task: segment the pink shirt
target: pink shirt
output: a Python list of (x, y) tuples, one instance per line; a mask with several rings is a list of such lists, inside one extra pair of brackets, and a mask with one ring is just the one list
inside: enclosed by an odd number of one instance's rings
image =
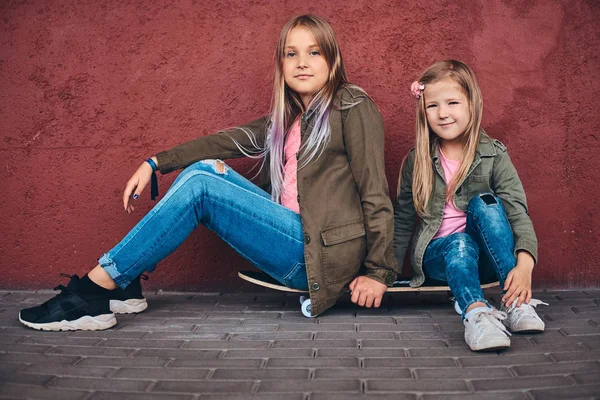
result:
[[(454, 233), (465, 231), (466, 223), (466, 214), (458, 209), (450, 201), (445, 203), (442, 222), (440, 227), (433, 239), (450, 235)], [(454, 178), (460, 166), (460, 161), (456, 160), (452, 160), (445, 157), (440, 147), (439, 151), (441, 164), (443, 168), (445, 180), (447, 184)]]
[(284, 166), (283, 181), (281, 196), (281, 204), (285, 207), (299, 214), (300, 213), (299, 208), (297, 184), (297, 168), (298, 164), (297, 155), (301, 143), (300, 128), (300, 120), (298, 117), (289, 130), (284, 147), (285, 162)]

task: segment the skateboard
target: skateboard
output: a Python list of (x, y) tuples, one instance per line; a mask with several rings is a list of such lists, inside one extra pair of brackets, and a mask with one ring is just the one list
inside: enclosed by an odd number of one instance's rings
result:
[[(302, 290), (290, 288), (283, 285), (263, 272), (257, 271), (239, 271), (238, 276), (242, 279), (256, 285), (284, 292), (294, 293), (298, 293), (300, 296), (301, 311), (305, 317), (312, 317), (311, 312), (311, 305), (308, 290)], [(445, 291), (449, 293), (451, 301), (453, 301), (455, 310), (459, 315), (462, 315), (462, 311), (452, 296), (449, 286), (427, 284), (414, 288), (410, 286), (410, 280), (396, 280), (392, 286), (387, 288), (386, 293), (411, 292), (428, 292)], [(485, 289), (499, 286), (499, 281), (490, 283), (482, 284), (480, 288)]]

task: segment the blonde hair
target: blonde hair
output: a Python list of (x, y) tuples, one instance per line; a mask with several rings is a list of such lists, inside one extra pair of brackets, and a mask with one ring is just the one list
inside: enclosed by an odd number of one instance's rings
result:
[[(299, 114), (306, 112), (311, 121), (312, 129), (311, 133), (299, 150), (298, 170), (303, 168), (314, 159), (318, 158), (330, 140), (331, 134), (329, 119), (335, 94), (343, 87), (356, 89), (366, 95), (351, 102), (337, 106), (338, 110), (344, 110), (359, 104), (368, 95), (360, 88), (348, 82), (340, 49), (333, 28), (326, 20), (314, 15), (300, 15), (287, 22), (281, 31), (275, 53), (276, 66), (274, 80), (273, 95), (266, 141), (262, 149), (250, 130), (245, 130), (255, 149), (246, 149), (236, 140), (236, 144), (242, 153), (251, 158), (262, 158), (261, 171), (268, 159), (271, 184), (271, 199), (276, 202), (280, 201), (282, 191), (285, 159), (284, 154), (285, 137)], [(324, 86), (313, 95), (306, 110), (299, 95), (286, 84), (283, 71), (283, 62), (285, 55), (285, 44), (290, 31), (299, 26), (308, 29), (313, 35), (329, 68), (329, 76)]]
[[(419, 80), (420, 83), (425, 85), (425, 94), (427, 89), (427, 85), (447, 78), (451, 79), (459, 85), (468, 99), (470, 114), (470, 119), (465, 131), (462, 136), (463, 140), (463, 150), (460, 167), (452, 181), (447, 184), (446, 202), (452, 202), (457, 188), (465, 179), (474, 159), (480, 136), (483, 105), (481, 92), (473, 71), (464, 63), (454, 60), (444, 60), (435, 63), (425, 70)], [(417, 103), (416, 112), (416, 140), (415, 157), (413, 173), (413, 199), (416, 211), (421, 216), (427, 216), (427, 206), (430, 200), (433, 189), (433, 181), (434, 175), (432, 159), (432, 152), (438, 142), (438, 138), (428, 125), (426, 114), (424, 96), (421, 96)]]

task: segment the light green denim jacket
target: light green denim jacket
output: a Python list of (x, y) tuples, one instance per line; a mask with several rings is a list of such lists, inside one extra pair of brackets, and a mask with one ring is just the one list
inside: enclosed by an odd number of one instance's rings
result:
[[(490, 138), (482, 131), (474, 161), (464, 182), (457, 188), (454, 198), (455, 206), (460, 210), (466, 212), (469, 200), (478, 194), (493, 193), (501, 199), (514, 235), (515, 251), (524, 250), (530, 253), (536, 263), (538, 256), (537, 250), (538, 242), (528, 211), (524, 190), (516, 170), (511, 161), (506, 148), (500, 141)], [(394, 253), (400, 269), (412, 238), (411, 263), (413, 267), (413, 276), (410, 283), (411, 287), (418, 287), (424, 283), (425, 278), (422, 267), (425, 250), (437, 232), (442, 222), (446, 188), (443, 170), (439, 158), (439, 145), (436, 139), (432, 145), (432, 159), (434, 171), (433, 194), (427, 206), (428, 216), (418, 219), (413, 202), (412, 184), (415, 149), (411, 149), (400, 173), (397, 194), (394, 206)], [(415, 231), (415, 221), (417, 226)]]

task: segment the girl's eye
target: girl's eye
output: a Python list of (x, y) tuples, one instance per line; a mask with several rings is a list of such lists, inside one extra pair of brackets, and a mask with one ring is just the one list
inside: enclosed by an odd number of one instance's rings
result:
[(297, 54), (294, 52), (287, 52), (286, 55), (286, 57), (293, 57)]
[(452, 101), (448, 104), (452, 105), (456, 105), (460, 103), (457, 101)]
[(433, 104), (429, 104), (431, 105), (427, 105), (426, 108), (429, 109), (437, 107), (437, 105)]
[(320, 52), (316, 50), (314, 50), (310, 52), (311, 57), (312, 56), (316, 56), (320, 55)]

